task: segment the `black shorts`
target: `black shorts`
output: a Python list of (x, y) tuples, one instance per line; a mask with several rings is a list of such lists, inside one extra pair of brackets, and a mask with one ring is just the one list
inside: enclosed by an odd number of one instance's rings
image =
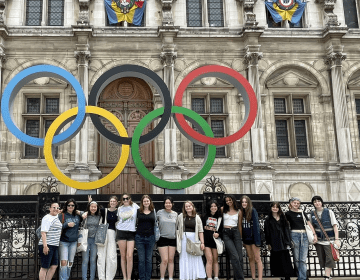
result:
[(125, 231), (117, 230), (116, 237), (116, 241), (122, 240), (131, 241), (135, 241), (135, 236), (136, 232), (129, 231)]
[(59, 264), (59, 247), (57, 246), (48, 245), (49, 251), (47, 255), (46, 256), (43, 252), (43, 245), (39, 245), (38, 247), (39, 253), (41, 260), (41, 267), (49, 270), (50, 266), (57, 265)]
[(157, 247), (168, 247), (166, 246), (176, 247), (176, 239), (170, 239), (162, 237), (160, 237), (160, 238), (157, 242)]

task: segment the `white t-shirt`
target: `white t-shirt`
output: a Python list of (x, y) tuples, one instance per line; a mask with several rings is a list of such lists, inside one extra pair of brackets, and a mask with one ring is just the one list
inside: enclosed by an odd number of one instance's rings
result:
[[(62, 228), (62, 224), (58, 218), (58, 215), (53, 216), (49, 214), (47, 214), (47, 215), (43, 217), (41, 224), (41, 232), (46, 232), (46, 239), (47, 245), (59, 246)], [(42, 237), (41, 239), (40, 237), (39, 244), (39, 245), (43, 245)]]
[(118, 221), (116, 225), (117, 230), (126, 231), (130, 231), (135, 232), (136, 230), (136, 225), (137, 211), (140, 207), (135, 203), (134, 203), (130, 206), (124, 206), (124, 205), (118, 208)]
[[(328, 208), (329, 212), (331, 225), (334, 226), (336, 224), (339, 228), (339, 225), (335, 217), (335, 215), (333, 211), (329, 209)], [(326, 240), (327, 241), (319, 241), (315, 244), (324, 245), (330, 245), (330, 242)], [(320, 212), (315, 212), (317, 213), (320, 220), (321, 220), (322, 211)], [(312, 221), (312, 219), (309, 220)]]

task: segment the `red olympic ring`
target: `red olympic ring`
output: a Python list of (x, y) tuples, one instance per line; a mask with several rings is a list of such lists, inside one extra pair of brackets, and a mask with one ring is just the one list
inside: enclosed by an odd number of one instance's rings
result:
[(196, 69), (188, 74), (181, 82), (176, 92), (174, 99), (174, 105), (177, 106), (182, 107), (182, 100), (185, 90), (192, 81), (200, 76), (211, 76), (212, 72), (216, 77), (216, 73), (221, 73), (233, 78), (242, 85), (247, 94), (249, 103), (250, 103), (248, 117), (242, 127), (235, 133), (229, 136), (220, 138), (214, 138), (203, 135), (196, 131), (191, 127), (189, 125), (182, 114), (176, 113), (175, 117), (178, 124), (190, 137), (202, 143), (220, 146), (224, 146), (232, 143), (243, 137), (251, 128), (255, 120), (257, 112), (257, 100), (255, 92), (249, 82), (241, 74), (234, 70), (226, 67), (214, 65), (204, 66)]

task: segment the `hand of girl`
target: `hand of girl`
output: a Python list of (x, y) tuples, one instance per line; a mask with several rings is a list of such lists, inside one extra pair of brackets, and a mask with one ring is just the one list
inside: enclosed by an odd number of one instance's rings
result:
[(200, 248), (201, 248), (202, 251), (204, 251), (205, 247), (206, 246), (202, 243)]
[(214, 233), (213, 236), (214, 238), (218, 238), (219, 236), (219, 234), (218, 233)]

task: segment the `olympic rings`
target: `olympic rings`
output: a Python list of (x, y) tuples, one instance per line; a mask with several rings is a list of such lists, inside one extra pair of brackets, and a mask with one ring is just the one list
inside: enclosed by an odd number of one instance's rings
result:
[[(164, 106), (164, 113), (161, 120), (154, 129), (153, 129), (147, 134), (140, 137), (140, 144), (144, 144), (151, 141), (161, 133), (170, 119), (171, 113), (171, 99), (169, 90), (163, 80), (154, 72), (141, 66), (133, 65), (122, 65), (109, 70), (99, 77), (92, 88), (89, 98), (89, 105), (96, 106), (100, 95), (104, 88), (114, 80), (125, 77), (135, 77), (143, 79), (155, 87), (162, 99)], [(125, 138), (114, 134), (107, 130), (101, 122), (98, 116), (94, 115), (91, 115), (92, 122), (98, 131), (106, 138), (114, 143), (131, 145), (131, 138)]]
[(255, 93), (252, 87), (246, 79), (239, 73), (232, 69), (226, 67), (214, 65), (206, 66), (198, 68), (187, 75), (180, 84), (174, 98), (174, 105), (182, 107), (182, 98), (185, 91), (189, 84), (193, 81), (195, 81), (205, 77), (218, 77), (229, 81), (237, 88), (243, 98), (246, 110), (244, 119), (240, 129), (235, 133), (229, 136), (221, 138), (213, 138), (202, 135), (194, 130), (187, 124), (183, 115), (179, 114), (175, 114), (175, 122), (182, 133), (190, 140), (198, 144), (204, 143), (219, 146), (223, 146), (235, 142), (245, 135), (250, 129), (255, 120), (257, 111), (257, 101)]
[(37, 147), (42, 147), (44, 144), (44, 139), (32, 137), (22, 132), (14, 123), (12, 119), (13, 114), (12, 110), (14, 101), (17, 94), (22, 87), (34, 79), (45, 76), (46, 77), (56, 77), (66, 81), (72, 85), (77, 95), (79, 112), (73, 123), (70, 126), (70, 127), (60, 134), (54, 137), (54, 144), (60, 144), (66, 142), (78, 132), (85, 120), (85, 110), (86, 102), (84, 93), (81, 86), (77, 80), (72, 74), (61, 68), (49, 65), (37, 65), (23, 70), (14, 77), (9, 83), (5, 89), (2, 98), (1, 107), (1, 111), (3, 119), (10, 132), (20, 140), (30, 145)]
[[(53, 174), (59, 180), (66, 185), (70, 186), (77, 189), (87, 189), (85, 190), (95, 189), (106, 185), (115, 180), (117, 176), (121, 173), (125, 166), (129, 156), (130, 147), (127, 145), (122, 145), (121, 156), (118, 163), (110, 173), (106, 176), (102, 178), (97, 181), (89, 182), (81, 182), (70, 179), (59, 170), (53, 158), (52, 153), (52, 142), (54, 135), (63, 122), (70, 118), (78, 113), (78, 109), (79, 108), (75, 107), (63, 113), (55, 119), (49, 128), (45, 138), (44, 147), (44, 155), (49, 169)], [(124, 137), (128, 136), (127, 132), (125, 128), (119, 119), (114, 115), (108, 111), (102, 108), (98, 107), (90, 106), (86, 106), (86, 113), (92, 114), (96, 114), (105, 118), (111, 122), (115, 127), (120, 135)]]
[[(256, 117), (257, 109), (257, 99), (251, 86), (241, 74), (229, 68), (214, 65), (201, 67), (188, 74), (180, 84), (174, 98), (174, 106), (172, 106), (169, 90), (164, 82), (155, 72), (137, 65), (124, 65), (116, 67), (104, 73), (95, 83), (91, 90), (89, 98), (89, 106), (87, 106), (83, 90), (75, 77), (65, 70), (51, 65), (38, 65), (23, 70), (12, 79), (7, 86), (2, 97), (1, 110), (4, 121), (10, 132), (22, 141), (33, 146), (40, 147), (44, 146), (44, 155), (49, 169), (57, 179), (66, 185), (78, 189), (95, 189), (108, 184), (117, 178), (125, 167), (130, 153), (130, 145), (135, 166), (144, 178), (158, 187), (170, 189), (184, 189), (201, 181), (210, 171), (215, 160), (216, 146), (223, 146), (235, 142), (246, 134), (250, 129)], [(65, 80), (71, 84), (76, 92), (78, 100), (78, 106), (63, 113), (55, 119), (48, 130), (44, 139), (31, 137), (20, 131), (11, 118), (13, 114), (12, 109), (15, 97), (19, 90), (30, 81), (41, 76), (57, 77)], [(80, 182), (69, 178), (60, 171), (56, 164), (52, 155), (52, 146), (61, 144), (69, 140), (81, 129), (88, 113), (99, 133), (109, 140), (122, 146), (122, 152), (118, 163), (113, 170), (105, 177), (93, 182)], [(190, 83), (205, 77), (216, 77), (224, 79), (233, 84), (242, 95), (245, 105), (246, 112), (241, 128), (235, 133), (229, 136), (221, 138), (213, 138), (214, 134), (206, 121), (194, 111), (182, 107), (182, 99), (184, 92)], [(197, 174), (186, 180), (179, 182), (169, 182), (156, 177), (149, 171), (141, 160), (140, 151), (140, 146), (156, 138), (162, 131), (170, 119), (171, 115), (175, 115), (174, 120), (179, 129), (187, 138), (196, 143), (205, 146), (205, 159)], [(137, 77), (153, 85), (162, 98), (164, 107), (155, 110), (146, 115), (139, 123), (134, 132), (133, 137), (129, 138), (125, 128), (118, 118), (108, 111), (96, 106), (101, 93), (107, 85), (113, 81), (123, 77)], [(106, 118), (114, 125), (119, 134), (119, 137), (107, 130), (101, 122), (99, 116)], [(159, 116), (163, 116), (155, 128), (145, 135), (141, 136), (144, 128)], [(64, 132), (55, 136), (64, 126), (68, 121), (75, 118), (73, 122)], [(191, 122), (201, 132), (197, 132), (189, 126), (186, 120)]]
[[(153, 121), (153, 119), (163, 114), (164, 108), (159, 108), (147, 114), (139, 123), (135, 129), (134, 133), (133, 133), (131, 149), (133, 160), (135, 165), (142, 176), (151, 183), (157, 186), (162, 188), (173, 189), (183, 189), (188, 187), (194, 185), (200, 181), (207, 175), (211, 168), (215, 160), (216, 148), (213, 144), (205, 148), (205, 157), (206, 159), (202, 166), (196, 175), (186, 180), (178, 182), (169, 182), (161, 179), (157, 177), (150, 172), (142, 161), (140, 154), (139, 146), (139, 139), (142, 132), (147, 125)], [(195, 112), (187, 108), (172, 106), (172, 113), (179, 113), (188, 116), (190, 121), (193, 120), (199, 124), (203, 128), (206, 135), (212, 138), (214, 135), (209, 125), (200, 115)]]

